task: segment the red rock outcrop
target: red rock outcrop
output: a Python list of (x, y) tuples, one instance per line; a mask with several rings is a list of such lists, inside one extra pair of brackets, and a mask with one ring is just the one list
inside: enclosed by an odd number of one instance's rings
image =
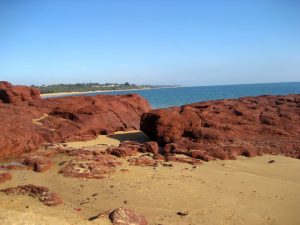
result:
[(123, 164), (115, 159), (117, 158), (105, 152), (100, 152), (81, 149), (79, 150), (75, 150), (67, 151), (68, 155), (75, 158), (68, 162), (60, 169), (59, 173), (60, 173), (67, 177), (76, 178), (96, 179), (100, 179), (105, 178), (116, 171), (116, 167)]
[(102, 163), (98, 162), (89, 162), (85, 163), (81, 162), (82, 163), (69, 163), (63, 168), (59, 171), (62, 174), (67, 177), (79, 178), (96, 179), (100, 179), (108, 177), (111, 173), (115, 172), (115, 165), (111, 164), (112, 165), (103, 165)]
[(120, 158), (122, 157), (124, 158), (128, 156), (133, 156), (137, 154), (138, 153), (138, 149), (140, 145), (138, 144), (131, 145), (133, 144), (130, 141), (130, 145), (122, 146), (122, 142), (119, 147), (109, 147), (107, 150), (108, 153), (115, 156)]
[(107, 147), (106, 152), (117, 157), (122, 158), (130, 157), (135, 156), (139, 153), (148, 153), (134, 158), (130, 158), (128, 161), (130, 165), (137, 166), (156, 166), (164, 161), (167, 162), (171, 161), (178, 162), (187, 163), (192, 165), (196, 165), (201, 163), (201, 161), (195, 157), (188, 155), (183, 157), (181, 156), (177, 156), (171, 152), (164, 149), (161, 151), (159, 147), (157, 142), (153, 141), (149, 141), (144, 143), (140, 143), (133, 141), (125, 141), (120, 143), (119, 147)]
[(139, 166), (145, 167), (146, 166), (157, 166), (158, 164), (158, 160), (155, 160), (146, 156), (142, 155), (142, 156), (136, 158), (132, 158), (128, 160), (130, 165)]
[(150, 110), (150, 106), (148, 102), (140, 96), (135, 94), (115, 96), (110, 95), (82, 96), (45, 99), (40, 99), (39, 92), (34, 89), (21, 86), (14, 86), (6, 82), (1, 82), (0, 87), (0, 157), (19, 154), (36, 148), (47, 143), (72, 141), (81, 140), (90, 140), (101, 134), (111, 133), (115, 131), (122, 131), (136, 129), (140, 129), (140, 118), (143, 113)]
[(110, 147), (106, 150), (109, 154), (114, 155), (118, 157), (122, 157), (124, 158), (128, 156), (133, 156), (137, 154), (138, 152), (143, 153), (150, 152), (148, 153), (157, 154), (159, 153), (159, 148), (157, 142), (151, 141), (143, 143), (139, 143), (134, 141), (124, 141), (120, 143), (118, 147)]
[(151, 153), (157, 155), (155, 154), (159, 154), (159, 147), (157, 142), (153, 141), (148, 141), (150, 142), (145, 142), (143, 146), (144, 146), (144, 151), (147, 152)]
[(270, 96), (246, 97), (235, 99), (212, 101), (191, 104), (178, 107), (174, 107), (149, 111), (142, 116), (141, 123), (141, 130), (150, 136), (150, 138), (158, 142), (163, 148), (162, 154), (166, 155), (171, 154), (183, 154), (195, 158), (207, 161), (215, 158), (222, 159), (235, 159), (237, 155), (252, 156), (260, 155), (264, 153), (269, 154), (280, 154), (297, 158), (300, 158), (300, 95), (289, 95), (285, 96)]
[(36, 101), (32, 103), (33, 107), (43, 108), (48, 115), (48, 116), (38, 121), (42, 124), (42, 126), (52, 130), (65, 141), (72, 140), (87, 140), (93, 138), (97, 135), (102, 134), (107, 134), (116, 131), (134, 130), (140, 128), (140, 118), (143, 113), (150, 110), (150, 105), (145, 99), (138, 95), (134, 94), (116, 96), (110, 95), (82, 96), (58, 98), (53, 98), (41, 101)]
[(36, 155), (34, 156), (28, 157), (24, 159), (23, 164), (28, 166), (31, 167), (34, 171), (39, 172), (44, 172), (51, 168), (53, 164), (51, 160), (48, 158), (42, 156)]
[(166, 154), (163, 158), (164, 161), (169, 162), (173, 162), (171, 161), (175, 162), (186, 163), (192, 165), (197, 165), (202, 163), (202, 161), (196, 158), (190, 157), (192, 156), (188, 157), (181, 157), (174, 155)]
[(32, 197), (36, 197), (44, 204), (48, 206), (55, 206), (61, 204), (63, 201), (60, 196), (56, 193), (55, 192), (51, 192), (48, 188), (40, 186), (33, 185), (31, 184), (27, 184), (29, 185), (24, 185), (18, 186), (14, 188), (9, 188), (0, 190), (0, 191), (5, 193), (6, 194), (17, 194), (28, 195)]
[(0, 101), (2, 101), (4, 103), (14, 103), (23, 101), (27, 101), (40, 99), (40, 93), (39, 89), (34, 88), (25, 86), (17, 85), (15, 86), (5, 81), (0, 81)]

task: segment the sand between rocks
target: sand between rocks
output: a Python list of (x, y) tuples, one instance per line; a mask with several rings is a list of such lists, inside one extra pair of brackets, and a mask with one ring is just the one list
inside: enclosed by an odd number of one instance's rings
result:
[[(64, 204), (53, 207), (47, 207), (36, 199), (26, 196), (0, 194), (0, 225), (71, 224), (110, 224), (110, 222), (104, 219), (88, 221), (88, 218), (113, 208), (122, 207), (127, 207), (145, 215), (150, 225), (196, 225), (200, 224), (207, 225), (217, 224), (240, 225), (264, 224), (277, 225), (286, 224), (293, 225), (300, 224), (299, 210), (300, 206), (300, 161), (296, 159), (280, 156), (265, 155), (260, 157), (249, 158), (241, 157), (237, 160), (227, 161), (214, 161), (201, 164), (195, 168), (188, 164), (172, 162), (173, 167), (165, 167), (161, 165), (155, 168), (147, 167), (129, 166), (127, 160), (122, 159), (123, 165), (117, 168), (117, 172), (107, 178), (99, 180), (91, 179), (85, 179), (67, 178), (58, 173), (60, 162), (66, 160), (68, 156), (58, 155), (54, 160), (55, 166), (44, 173), (38, 173), (30, 171), (11, 171), (13, 179), (0, 185), (0, 189), (26, 184), (33, 184), (47, 187), (51, 190), (60, 194), (64, 200)], [(105, 136), (97, 138), (96, 142), (68, 143), (67, 146), (74, 147), (92, 146), (104, 150), (107, 145), (116, 145), (125, 138), (144, 141), (146, 137), (140, 132), (121, 133), (109, 137)], [(271, 160), (275, 160), (275, 163), (267, 163)]]

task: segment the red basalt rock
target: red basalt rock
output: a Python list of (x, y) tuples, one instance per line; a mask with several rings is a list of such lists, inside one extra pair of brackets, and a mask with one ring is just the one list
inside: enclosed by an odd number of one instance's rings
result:
[(146, 166), (157, 166), (158, 164), (157, 160), (153, 160), (153, 159), (143, 155), (142, 156), (135, 158), (130, 159), (128, 160), (130, 165), (139, 166), (145, 167)]
[(121, 208), (112, 209), (107, 211), (103, 213), (101, 213), (88, 219), (90, 221), (96, 220), (99, 218), (106, 218), (110, 219), (112, 224), (115, 225), (146, 225), (148, 224), (145, 217), (141, 214), (134, 211), (130, 209), (124, 208), (121, 207)]
[(100, 179), (108, 177), (111, 173), (115, 172), (115, 168), (111, 166), (104, 166), (100, 163), (91, 163), (93, 162), (86, 163), (80, 162), (82, 163), (70, 163), (60, 170), (60, 173), (67, 177), (79, 178), (96, 179)]
[(151, 109), (149, 103), (142, 97), (136, 94), (124, 95), (115, 95), (77, 96), (58, 98), (44, 99), (40, 99), (39, 92), (29, 87), (14, 86), (6, 82), (1, 82), (0, 87), (0, 157), (21, 155), (19, 154), (36, 149), (42, 145), (48, 145), (53, 143), (82, 140), (89, 140), (93, 139), (100, 134), (108, 134), (117, 131), (124, 131), (140, 128), (140, 121), (141, 115)]
[(119, 147), (123, 148), (132, 149), (132, 150), (137, 152), (141, 150), (143, 144), (140, 143), (135, 141), (124, 141), (120, 143), (119, 146)]
[(0, 171), (0, 183), (3, 183), (4, 182), (12, 179), (12, 175), (9, 173), (5, 173), (7, 172), (1, 173)]
[(167, 155), (166, 157), (165, 155), (163, 159), (168, 162), (170, 161), (177, 162), (185, 163), (193, 165), (198, 165), (202, 163), (202, 161), (198, 159), (189, 157), (180, 157), (172, 155)]
[(135, 149), (133, 149), (129, 147), (109, 147), (107, 150), (108, 153), (110, 154), (118, 157), (121, 158), (121, 157), (124, 158), (128, 156), (132, 156), (137, 154), (139, 152)]
[(14, 188), (9, 188), (0, 190), (0, 191), (5, 193), (6, 194), (17, 194), (28, 195), (32, 197), (36, 197), (44, 204), (48, 206), (55, 206), (61, 204), (63, 201), (61, 197), (56, 193), (55, 192), (51, 192), (48, 188), (40, 186), (38, 186), (31, 184), (27, 184), (29, 185), (24, 185), (18, 186)]
[(136, 155), (138, 152), (142, 150), (143, 146), (143, 144), (133, 141), (124, 141), (119, 144), (119, 147), (109, 147), (107, 150), (108, 153), (114, 155), (118, 157), (124, 157)]
[(121, 165), (121, 162), (117, 161), (115, 157), (111, 155), (103, 153), (97, 153), (90, 151), (90, 153), (81, 151), (74, 155), (72, 155), (78, 157), (75, 161), (73, 160), (67, 163), (59, 172), (60, 173), (67, 177), (79, 178), (96, 179), (100, 179), (105, 178), (116, 171), (117, 166)]
[[(78, 161), (81, 160), (94, 160), (99, 156), (103, 159), (101, 156), (106, 153), (93, 151), (85, 149), (73, 149), (71, 150), (66, 150), (65, 153), (72, 157), (76, 157), (77, 162)], [(111, 157), (112, 158), (107, 158), (109, 159), (113, 158)]]
[(232, 99), (202, 102), (170, 108), (153, 110), (143, 114), (141, 121), (141, 130), (145, 132), (151, 139), (158, 142), (162, 147), (162, 155), (177, 154), (181, 154), (198, 159), (208, 161), (214, 159), (234, 159), (240, 155), (250, 157), (263, 154), (280, 154), (291, 157), (300, 158), (300, 95), (244, 97), (237, 99)]
[(148, 152), (154, 154), (158, 154), (159, 152), (159, 147), (157, 143), (158, 142), (151, 141), (143, 143), (139, 143), (134, 141), (124, 141), (120, 143), (119, 147), (109, 147), (107, 150), (108, 153), (114, 155), (118, 157), (122, 157), (133, 156), (137, 154), (139, 152), (144, 153)]
[(53, 164), (51, 160), (47, 158), (42, 156), (36, 155), (37, 156), (32, 156), (24, 159), (23, 162), (26, 165), (32, 168), (34, 171), (39, 172), (44, 172), (51, 168)]
[(15, 103), (23, 101), (28, 101), (40, 99), (40, 93), (39, 89), (31, 87), (24, 86), (18, 85), (15, 86), (5, 81), (0, 81), (0, 101), (2, 101), (4, 103)]
[(147, 225), (147, 223), (146, 219), (143, 215), (129, 209), (123, 208), (119, 208), (112, 210), (109, 216), (110, 219), (113, 224), (114, 225)]
[(154, 154), (159, 154), (159, 147), (157, 142), (153, 141), (148, 141), (150, 142), (145, 142), (143, 148), (144, 146), (145, 152), (153, 153)]

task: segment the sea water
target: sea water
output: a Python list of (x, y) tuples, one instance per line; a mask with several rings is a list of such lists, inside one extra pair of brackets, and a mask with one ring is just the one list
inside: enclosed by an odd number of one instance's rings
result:
[(140, 94), (144, 97), (149, 101), (153, 108), (163, 108), (173, 106), (178, 106), (190, 103), (211, 100), (234, 98), (249, 96), (268, 95), (270, 94), (275, 95), (296, 94), (300, 94), (300, 82), (290, 82), (288, 83), (275, 83), (253, 84), (228, 85), (208, 86), (187, 87), (165, 88), (156, 89), (138, 90), (114, 91), (102, 92), (98, 92), (83, 94), (81, 95), (86, 95), (93, 96), (99, 94), (110, 94), (114, 95), (134, 93)]

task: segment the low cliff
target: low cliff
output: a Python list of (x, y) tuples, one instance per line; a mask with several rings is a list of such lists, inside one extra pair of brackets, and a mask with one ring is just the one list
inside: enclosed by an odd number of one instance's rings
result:
[(265, 153), (272, 154), (281, 154), (297, 158), (300, 158), (300, 95), (289, 95), (285, 96), (270, 96), (248, 97), (236, 99), (212, 101), (197, 103), (164, 109), (153, 110), (146, 113), (142, 116), (141, 125), (141, 129), (153, 139), (163, 146), (164, 154), (182, 154), (207, 161), (214, 158), (225, 159), (235, 159), (238, 155), (253, 156)]
[(15, 86), (3, 81), (0, 85), (0, 156), (4, 156), (15, 155), (30, 150), (34, 149), (45, 143), (85, 140), (90, 140), (101, 134), (111, 133), (115, 131), (139, 129), (141, 115), (151, 109), (149, 103), (142, 97), (136, 94), (115, 96), (110, 95), (82, 96), (58, 98), (53, 98), (44, 100), (40, 98), (38, 90), (30, 87), (22, 86)]

